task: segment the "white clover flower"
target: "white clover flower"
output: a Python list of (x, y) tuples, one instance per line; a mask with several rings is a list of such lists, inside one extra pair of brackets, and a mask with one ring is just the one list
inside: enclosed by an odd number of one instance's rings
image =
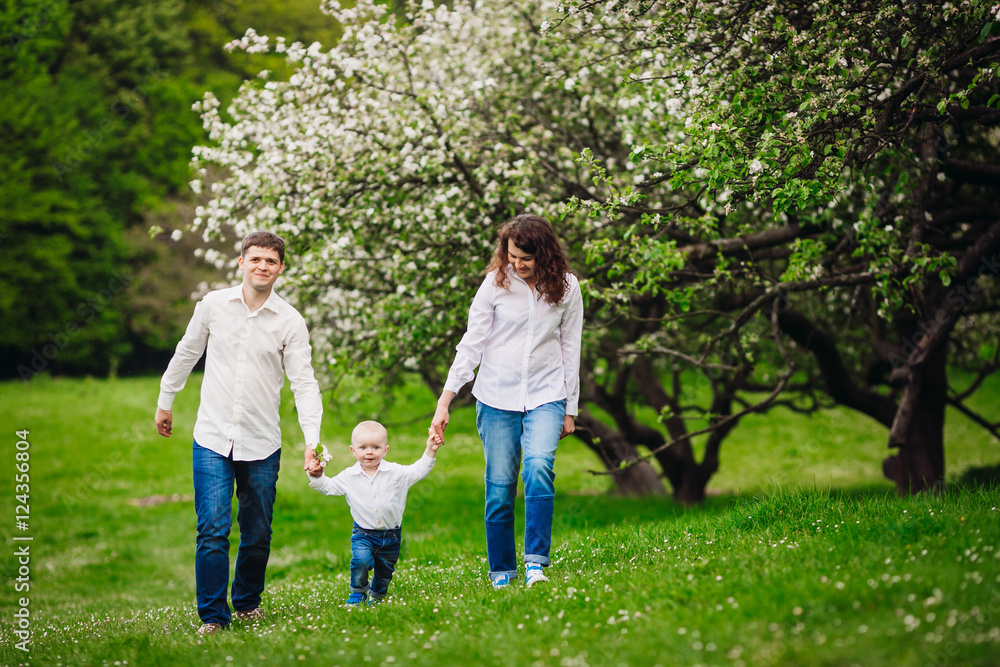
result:
[(171, 239), (176, 242), (181, 240), (183, 234), (182, 230), (178, 229), (174, 229), (171, 233)]

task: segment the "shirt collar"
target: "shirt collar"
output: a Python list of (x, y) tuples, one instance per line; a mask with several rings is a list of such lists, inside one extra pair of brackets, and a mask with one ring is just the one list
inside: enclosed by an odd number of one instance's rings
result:
[[(276, 314), (280, 314), (279, 306), (281, 299), (272, 288), (271, 292), (261, 308), (266, 308)], [(239, 300), (246, 306), (242, 290), (242, 283), (230, 288), (229, 292), (228, 300)]]
[[(352, 465), (348, 470), (351, 474), (362, 475), (370, 479), (374, 477), (369, 477), (362, 467), (359, 461)], [(383, 464), (387, 462), (383, 459), (376, 470), (376, 474), (383, 470)]]

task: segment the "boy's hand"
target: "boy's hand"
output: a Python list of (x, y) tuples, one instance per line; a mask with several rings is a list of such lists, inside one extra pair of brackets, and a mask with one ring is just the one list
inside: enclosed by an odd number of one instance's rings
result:
[(442, 436), (434, 430), (433, 425), (428, 432), (428, 437), (426, 445), (428, 450), (435, 452), (444, 444), (444, 440)]
[(323, 474), (323, 468), (319, 459), (315, 458), (310, 461), (307, 469), (308, 473), (311, 477), (320, 478)]

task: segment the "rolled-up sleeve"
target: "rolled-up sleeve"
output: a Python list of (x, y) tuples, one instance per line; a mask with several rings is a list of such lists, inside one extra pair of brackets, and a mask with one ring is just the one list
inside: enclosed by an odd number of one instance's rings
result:
[(470, 309), (467, 330), (457, 347), (456, 357), (449, 371), (444, 390), (456, 393), (467, 383), (475, 377), (474, 371), (481, 361), (494, 319), (494, 306), (493, 301), (496, 288), (494, 281), (494, 274), (490, 273), (483, 282), (477, 292)]
[(294, 327), (284, 350), (283, 361), (285, 369), (295, 401), (300, 425), (307, 446), (319, 443), (323, 411), (321, 394), (313, 371), (308, 330), (304, 321), (300, 319)]
[(560, 340), (564, 373), (566, 394), (566, 414), (576, 416), (578, 412), (580, 389), (580, 366), (582, 333), (584, 310), (581, 289), (577, 280), (573, 279), (570, 287), (567, 304), (560, 325)]
[(173, 356), (161, 380), (160, 391), (156, 406), (162, 410), (171, 411), (176, 394), (183, 389), (192, 370), (205, 351), (209, 337), (208, 312), (210, 308), (204, 300), (197, 303), (184, 335), (177, 345)]

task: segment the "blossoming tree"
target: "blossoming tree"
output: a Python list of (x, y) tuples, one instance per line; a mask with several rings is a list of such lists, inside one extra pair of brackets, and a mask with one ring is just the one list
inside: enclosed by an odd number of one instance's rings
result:
[[(945, 368), (920, 340), (911, 354), (898, 345), (897, 389), (884, 390), (893, 362), (882, 351), (889, 322), (916, 332), (923, 311), (913, 309), (917, 293), (969, 278), (973, 255), (934, 246), (928, 223), (937, 213), (939, 182), (925, 151), (941, 142), (923, 127), (958, 124), (964, 98), (976, 109), (989, 109), (982, 90), (996, 83), (990, 70), (940, 74), (926, 90), (908, 81), (904, 65), (883, 74), (880, 64), (856, 61), (836, 32), (798, 26), (809, 7), (730, 12), (728, 3), (613, 3), (565, 5), (527, 0), (436, 6), (429, 1), (398, 18), (370, 0), (349, 7), (324, 6), (344, 27), (344, 38), (328, 50), (248, 33), (233, 48), (284, 53), (298, 68), (289, 81), (249, 81), (225, 114), (211, 94), (199, 106), (212, 143), (195, 151), (199, 191), (218, 167), (228, 176), (212, 183), (192, 227), (208, 237), (233, 224), (238, 234), (262, 226), (290, 237), (297, 262), (287, 270), (288, 289), (312, 324), (316, 353), (334, 367), (390, 379), (408, 369), (438, 390), (502, 220), (526, 210), (552, 219), (583, 279), (587, 301), (583, 399), (603, 414), (582, 413), (579, 435), (603, 460), (622, 491), (660, 494), (664, 489), (648, 459), (654, 458), (681, 501), (699, 501), (718, 464), (719, 446), (743, 415), (780, 404), (809, 411), (835, 400), (888, 423), (915, 406)], [(993, 37), (968, 34), (982, 10), (962, 10), (954, 36), (944, 8), (937, 8), (927, 33), (913, 34), (914, 68), (941, 71), (943, 40), (972, 50), (973, 66), (995, 53)], [(954, 220), (981, 256), (995, 247), (996, 227), (981, 217)], [(934, 484), (944, 466), (924, 474), (902, 462), (899, 484)], [(892, 428), (891, 443), (909, 443), (927, 428), (909, 420)], [(961, 305), (944, 335), (953, 337), (960, 318), (993, 316)], [(907, 210), (908, 196), (922, 196), (929, 219)], [(643, 405), (656, 409), (665, 429), (636, 416)], [(996, 138), (980, 131), (979, 150), (995, 153)], [(692, 441), (704, 431), (705, 456), (696, 462)], [(874, 355), (877, 368), (857, 382), (858, 373)], [(968, 122), (985, 126), (986, 111)]]
[[(670, 94), (683, 100), (684, 126), (673, 116), (655, 119), (639, 135), (632, 159), (641, 167), (657, 166), (663, 176), (622, 191), (611, 174), (604, 184), (605, 202), (578, 201), (576, 207), (635, 224), (636, 242), (602, 241), (601, 252), (624, 278), (617, 294), (605, 293), (605, 300), (665, 297), (664, 322), (683, 316), (687, 331), (660, 327), (643, 345), (672, 351), (696, 341), (689, 328), (706, 333), (689, 355), (702, 368), (721, 345), (730, 344), (736, 356), (728, 380), (738, 389), (768, 392), (768, 400), (792, 393), (791, 407), (807, 407), (820, 386), (827, 398), (870, 416), (889, 429), (888, 446), (898, 451), (884, 461), (883, 470), (903, 494), (943, 483), (945, 406), (952, 405), (999, 439), (997, 416), (977, 413), (966, 401), (998, 366), (997, 326), (1000, 217), (996, 196), (1000, 183), (1000, 86), (1000, 4), (973, 2), (685, 2), (567, 2), (563, 23), (594, 22), (596, 30), (629, 35), (647, 55), (632, 78), (653, 101)], [(711, 418), (717, 433), (737, 420), (725, 401)], [(678, 402), (666, 394), (653, 403), (670, 419), (680, 412)], [(967, 368), (961, 389), (948, 383), (948, 365)], [(685, 429), (678, 427), (669, 446), (685, 456)], [(713, 472), (717, 454), (711, 438), (702, 468)], [(759, 372), (770, 367), (778, 380), (769, 382)], [(659, 257), (661, 270), (650, 269), (649, 257)]]

